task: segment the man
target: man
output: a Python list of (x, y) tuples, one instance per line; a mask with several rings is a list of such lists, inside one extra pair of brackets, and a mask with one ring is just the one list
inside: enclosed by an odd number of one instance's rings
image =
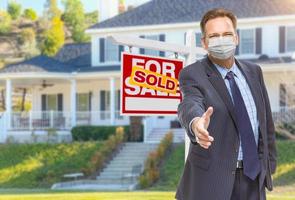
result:
[(202, 32), (202, 45), (209, 52), (206, 57), (182, 69), (179, 75), (179, 83), (183, 98), (178, 107), (178, 113), (179, 121), (186, 130), (191, 142), (188, 156), (181, 179), (179, 183), (175, 197), (179, 200), (261, 200), (265, 199), (265, 186), (271, 192), (272, 184), (271, 174), (275, 172), (276, 166), (276, 152), (274, 127), (270, 105), (261, 69), (257, 64), (235, 59), (234, 55), (235, 49), (238, 44), (238, 37), (236, 29), (237, 19), (233, 13), (221, 8), (208, 11), (203, 17), (200, 24)]

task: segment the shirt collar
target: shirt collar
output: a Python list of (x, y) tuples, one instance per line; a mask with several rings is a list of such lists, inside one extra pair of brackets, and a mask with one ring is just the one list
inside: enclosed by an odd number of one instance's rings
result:
[(217, 69), (221, 75), (224, 80), (226, 75), (229, 71), (232, 71), (236, 77), (238, 74), (238, 69), (236, 64), (235, 61), (231, 68), (228, 69), (219, 65), (215, 63), (213, 63), (214, 65)]

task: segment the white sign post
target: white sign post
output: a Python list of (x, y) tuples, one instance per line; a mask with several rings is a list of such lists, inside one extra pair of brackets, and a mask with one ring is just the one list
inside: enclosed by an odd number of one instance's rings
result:
[[(173, 44), (165, 42), (147, 39), (137, 37), (133, 37), (124, 35), (113, 35), (108, 37), (108, 40), (109, 39), (114, 43), (131, 47), (145, 48), (150, 49), (161, 51), (173, 52), (177, 54), (183, 55), (185, 58), (185, 64), (188, 65), (196, 61), (197, 57), (203, 56), (203, 55), (207, 53), (203, 48), (197, 47), (196, 46), (195, 32), (192, 30), (188, 30), (186, 33), (186, 45)], [(185, 162), (187, 157), (189, 148), (190, 141), (186, 133), (184, 133), (185, 135)]]

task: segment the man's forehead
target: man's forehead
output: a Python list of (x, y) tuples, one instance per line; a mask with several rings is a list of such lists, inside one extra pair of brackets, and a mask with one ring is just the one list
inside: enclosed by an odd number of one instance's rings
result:
[(219, 33), (232, 32), (234, 31), (234, 27), (232, 22), (230, 18), (226, 17), (219, 17), (217, 18), (211, 19), (207, 21), (205, 28), (207, 34), (214, 33)]

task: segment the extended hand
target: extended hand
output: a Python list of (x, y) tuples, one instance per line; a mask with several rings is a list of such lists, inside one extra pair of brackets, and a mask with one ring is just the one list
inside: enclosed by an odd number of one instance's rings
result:
[(204, 148), (208, 149), (214, 139), (212, 136), (210, 136), (208, 131), (207, 130), (208, 127), (210, 122), (210, 118), (213, 112), (213, 107), (209, 107), (205, 113), (200, 117), (195, 119), (192, 124), (192, 129), (196, 137), (197, 142)]

